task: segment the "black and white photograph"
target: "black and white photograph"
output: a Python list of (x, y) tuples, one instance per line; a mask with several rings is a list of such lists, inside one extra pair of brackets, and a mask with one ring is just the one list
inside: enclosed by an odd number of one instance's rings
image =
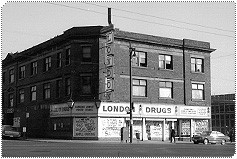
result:
[(2, 135), (1, 144), (1, 158), (27, 157), (48, 158), (55, 157), (60, 158), (81, 157), (126, 158), (130, 157), (139, 158), (151, 157), (160, 158), (236, 158), (236, 143), (235, 54), (235, 47), (236, 3), (232, 1), (9, 1), (3, 0), (1, 4), (1, 128)]

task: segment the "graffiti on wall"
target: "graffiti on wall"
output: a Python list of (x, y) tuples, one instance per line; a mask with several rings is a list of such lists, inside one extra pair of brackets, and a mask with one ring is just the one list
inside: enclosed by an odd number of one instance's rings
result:
[(102, 131), (101, 136), (104, 137), (120, 137), (120, 133), (121, 129), (122, 128), (124, 123), (124, 119), (122, 118), (101, 118), (101, 123)]
[(96, 135), (96, 120), (98, 119), (94, 118), (75, 118), (74, 121), (74, 137), (95, 137)]

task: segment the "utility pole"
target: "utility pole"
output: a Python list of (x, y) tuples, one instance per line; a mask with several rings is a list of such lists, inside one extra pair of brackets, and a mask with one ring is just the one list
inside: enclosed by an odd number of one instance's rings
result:
[(132, 143), (133, 137), (133, 120), (132, 116), (133, 106), (133, 101), (132, 94), (133, 96), (132, 89), (132, 60), (135, 55), (135, 48), (133, 48), (131, 47), (131, 43), (129, 43), (129, 52), (130, 56), (129, 63), (130, 72), (129, 70), (130, 78), (130, 143)]

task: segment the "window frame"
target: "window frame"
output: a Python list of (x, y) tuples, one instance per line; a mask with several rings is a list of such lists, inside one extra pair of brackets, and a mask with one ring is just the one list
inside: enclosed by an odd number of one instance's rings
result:
[(67, 78), (65, 78), (65, 94), (66, 96), (70, 96), (71, 94), (71, 78), (69, 77)]
[[(143, 79), (133, 79), (132, 82), (132, 96), (135, 97), (147, 97), (147, 80)], [(142, 84), (142, 82), (145, 82), (145, 84)], [(135, 91), (136, 89), (137, 91), (137, 92)], [(145, 92), (142, 92), (143, 91)]]
[(52, 61), (51, 56), (49, 56), (45, 58), (44, 61), (44, 70), (45, 72), (51, 70), (52, 65)]
[(32, 101), (36, 101), (37, 99), (37, 87), (35, 86), (31, 86), (30, 89), (31, 95), (30, 99), (31, 98), (30, 100)]
[[(81, 46), (82, 48), (82, 62), (87, 62), (91, 63), (92, 61), (92, 46), (90, 45), (85, 45)], [(88, 52), (84, 52), (84, 50), (85, 48), (89, 48), (91, 50), (87, 53)], [(90, 55), (87, 57), (83, 56), (85, 55)]]
[(46, 99), (50, 99), (51, 95), (51, 92), (50, 83), (47, 83), (43, 84), (43, 98)]
[[(194, 73), (204, 73), (204, 58), (191, 57), (191, 62), (190, 60), (191, 66), (191, 72)], [(201, 64), (202, 65), (198, 64), (198, 62), (196, 61), (201, 60)], [(198, 71), (198, 66), (202, 68), (200, 68), (201, 70), (202, 71)]]
[[(173, 99), (173, 82), (167, 81), (159, 81), (159, 98)], [(165, 96), (167, 95), (162, 94), (165, 90), (169, 90), (170, 92), (169, 91), (170, 96)], [(161, 84), (165, 83), (164, 84), (164, 85)]]
[(65, 57), (65, 66), (67, 66), (71, 64), (71, 48), (67, 48), (66, 50)]
[(56, 98), (60, 98), (61, 96), (62, 84), (62, 80), (57, 80), (56, 83)]
[(58, 68), (62, 67), (62, 52), (58, 52), (57, 55), (57, 63), (56, 67)]
[(25, 100), (24, 89), (20, 89), (19, 92), (19, 103), (23, 103)]
[(10, 69), (9, 72), (9, 83), (14, 83), (15, 81), (15, 72), (14, 68), (12, 69)]
[[(139, 67), (146, 68), (148, 66), (147, 61), (147, 52), (141, 51), (135, 51), (136, 56), (134, 57), (132, 57), (132, 67)], [(140, 61), (144, 61), (141, 59), (145, 59), (145, 62), (144, 63)], [(142, 54), (146, 55), (145, 56), (145, 58), (141, 57), (144, 56)]]
[[(81, 78), (81, 91), (82, 95), (91, 95), (92, 93), (92, 75), (82, 75)], [(87, 79), (83, 79), (85, 78), (89, 78), (89, 80)], [(88, 92), (84, 90), (90, 90)], [(86, 81), (85, 83), (83, 82)]]
[(38, 66), (38, 62), (36, 61), (32, 62), (31, 63), (31, 74), (32, 76), (37, 74), (38, 72), (37, 73)]
[[(169, 70), (173, 70), (173, 56), (172, 55), (164, 54), (159, 54), (159, 69)], [(169, 61), (170, 63), (170, 68), (167, 68), (168, 62)], [(170, 62), (169, 60), (166, 59), (169, 57), (170, 57)], [(161, 59), (162, 55), (163, 57), (161, 61)], [(161, 67), (161, 63), (162, 65), (164, 67)]]
[[(191, 93), (192, 96), (192, 100), (205, 100), (205, 85), (201, 83), (193, 83), (191, 84), (192, 88), (191, 86), (192, 90), (191, 88), (192, 94)], [(200, 92), (201, 90), (201, 94), (202, 98), (194, 98), (194, 94), (197, 94), (197, 91), (200, 96)], [(194, 88), (194, 85), (198, 86)], [(201, 87), (203, 88), (200, 88)]]
[(10, 93), (8, 96), (9, 98), (8, 102), (9, 100), (8, 107), (9, 108), (13, 108), (14, 106), (14, 93)]

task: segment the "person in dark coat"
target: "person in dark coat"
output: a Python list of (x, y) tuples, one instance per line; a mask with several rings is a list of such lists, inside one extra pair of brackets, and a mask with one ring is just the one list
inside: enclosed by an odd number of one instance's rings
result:
[(174, 128), (173, 130), (171, 126), (171, 138), (170, 142), (172, 143), (173, 140), (174, 142), (175, 144), (175, 131)]

